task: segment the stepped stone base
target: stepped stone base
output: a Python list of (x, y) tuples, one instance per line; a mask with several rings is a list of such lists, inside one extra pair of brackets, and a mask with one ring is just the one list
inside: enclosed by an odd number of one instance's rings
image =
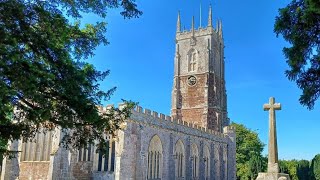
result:
[(288, 174), (280, 173), (259, 173), (257, 178), (255, 179), (258, 180), (290, 180), (290, 178)]

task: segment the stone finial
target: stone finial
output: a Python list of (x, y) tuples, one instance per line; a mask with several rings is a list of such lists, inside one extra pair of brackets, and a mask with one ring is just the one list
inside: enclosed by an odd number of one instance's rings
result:
[(199, 25), (201, 29), (202, 26), (202, 5), (200, 0), (200, 7), (199, 20)]
[(221, 38), (223, 37), (222, 28), (222, 22), (220, 19), (218, 25), (219, 25), (218, 28), (218, 32), (220, 33), (218, 33)]
[(177, 25), (177, 31), (176, 29), (177, 34), (179, 32), (181, 32), (181, 26), (180, 15), (180, 11), (178, 11)]
[(208, 21), (208, 27), (212, 27), (212, 8), (210, 4), (209, 8), (209, 12)]
[(217, 20), (216, 23), (216, 32), (220, 31), (219, 30), (219, 20)]
[(192, 35), (193, 37), (195, 32), (194, 28), (195, 30), (194, 21), (194, 16), (192, 16), (192, 28), (191, 26), (192, 30)]

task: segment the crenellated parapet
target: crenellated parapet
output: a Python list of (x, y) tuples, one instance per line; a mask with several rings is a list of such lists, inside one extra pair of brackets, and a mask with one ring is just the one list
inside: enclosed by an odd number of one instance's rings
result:
[[(191, 36), (197, 37), (201, 36), (210, 35), (214, 35), (212, 36), (216, 37), (218, 36), (217, 32), (213, 27), (209, 27), (203, 28), (204, 27), (199, 27), (199, 28), (194, 30), (194, 32), (186, 30), (183, 31), (176, 34), (176, 40), (179, 40), (190, 39)], [(195, 34), (192, 34), (193, 33)]]
[(225, 128), (224, 126), (223, 132), (226, 133), (235, 133), (236, 128), (233, 126), (226, 126)]
[[(141, 106), (135, 106), (135, 107), (132, 111), (131, 117), (127, 119), (127, 122), (135, 122), (141, 124), (149, 125), (162, 128), (165, 129), (184, 132), (188, 132), (209, 138), (213, 138), (219, 141), (219, 139), (223, 141), (230, 136), (228, 134), (232, 131), (234, 131), (234, 127), (229, 126), (225, 127), (223, 133), (197, 125), (197, 124), (177, 119), (165, 114), (154, 111), (146, 108), (142, 108)], [(99, 110), (103, 112), (113, 107), (116, 107), (113, 105), (108, 105), (104, 107), (99, 106)], [(124, 104), (120, 104), (119, 103), (118, 108), (122, 109), (120, 108), (125, 105)]]
[(225, 126), (223, 129), (223, 133), (227, 136), (228, 136), (231, 141), (234, 142), (235, 142), (236, 136), (236, 128), (234, 126), (228, 125), (230, 126)]
[(213, 135), (222, 138), (226, 136), (222, 133), (203, 127), (196, 124), (181, 120), (176, 119), (170, 116), (147, 109), (145, 109), (139, 106), (136, 106), (136, 108), (132, 110), (133, 115), (130, 119), (135, 117), (139, 117), (140, 116), (149, 119), (158, 123), (169, 124), (170, 124), (171, 127), (177, 126), (181, 126), (205, 133)]

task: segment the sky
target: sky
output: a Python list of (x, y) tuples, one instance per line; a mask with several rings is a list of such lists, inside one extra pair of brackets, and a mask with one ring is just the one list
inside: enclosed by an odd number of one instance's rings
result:
[[(143, 15), (137, 19), (125, 19), (119, 14), (120, 10), (110, 10), (107, 15), (108, 26), (106, 36), (110, 44), (106, 46), (99, 46), (95, 52), (95, 56), (87, 61), (95, 65), (98, 70), (111, 70), (111, 74), (100, 84), (103, 91), (115, 86), (117, 90), (106, 104), (118, 104), (123, 99), (135, 101), (141, 106), (165, 114), (170, 114), (171, 104), (171, 92), (173, 81), (173, 67), (175, 47), (175, 38), (177, 15), (180, 10), (182, 27), (190, 30), (192, 17), (195, 16), (195, 27), (200, 27), (200, 17), (202, 27), (207, 25), (209, 4), (212, 4), (214, 25), (218, 19), (222, 19), (225, 50), (225, 57), (226, 65), (225, 69), (228, 100), (228, 111), (231, 121), (242, 124), (258, 133), (259, 137), (266, 146), (263, 153), (267, 154), (268, 132), (268, 112), (263, 110), (262, 105), (269, 102), (269, 97), (273, 96), (282, 106), (282, 111), (276, 111), (279, 159), (311, 159), (320, 152), (320, 135), (319, 100), (311, 112), (298, 103), (301, 92), (294, 83), (287, 79), (284, 72), (288, 67), (282, 51), (283, 46), (291, 46), (283, 40), (281, 36), (277, 37), (273, 30), (274, 22), (280, 8), (288, 4), (289, 0), (272, 1), (248, 0), (243, 1), (227, 0), (202, 0), (201, 4), (202, 10), (200, 15), (200, 0), (154, 0), (150, 1), (137, 0), (138, 8), (143, 11)], [(92, 15), (85, 15), (84, 22), (95, 22), (99, 19)]]

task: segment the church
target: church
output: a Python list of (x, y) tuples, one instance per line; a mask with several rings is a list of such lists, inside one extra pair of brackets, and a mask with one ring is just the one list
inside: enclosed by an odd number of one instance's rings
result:
[[(113, 138), (107, 136), (109, 148), (105, 156), (97, 152), (94, 145), (78, 150), (67, 150), (59, 146), (59, 142), (63, 136), (63, 132), (58, 130), (44, 134), (36, 134), (35, 141), (29, 142), (16, 141), (11, 143), (10, 149), (19, 151), (14, 159), (3, 159), (2, 167), (1, 180), (13, 180), (17, 179), (24, 180), (30, 179), (39, 180), (51, 179), (58, 180), (84, 180), (88, 179), (129, 180), (133, 179), (138, 180), (206, 180), (210, 179), (219, 180), (236, 180), (236, 152), (235, 129), (229, 125), (230, 121), (228, 117), (225, 76), (224, 45), (221, 20), (217, 22), (217, 26), (213, 28), (212, 17), (212, 11), (210, 6), (209, 12), (208, 23), (206, 27), (195, 28), (193, 18), (191, 30), (181, 30), (180, 14), (178, 14), (176, 33), (176, 45), (174, 63), (174, 72), (172, 92), (172, 104), (170, 116), (137, 106), (132, 111), (132, 115), (126, 121), (123, 128), (117, 131), (117, 136)], [(101, 107), (99, 111), (108, 111), (108, 107)]]

